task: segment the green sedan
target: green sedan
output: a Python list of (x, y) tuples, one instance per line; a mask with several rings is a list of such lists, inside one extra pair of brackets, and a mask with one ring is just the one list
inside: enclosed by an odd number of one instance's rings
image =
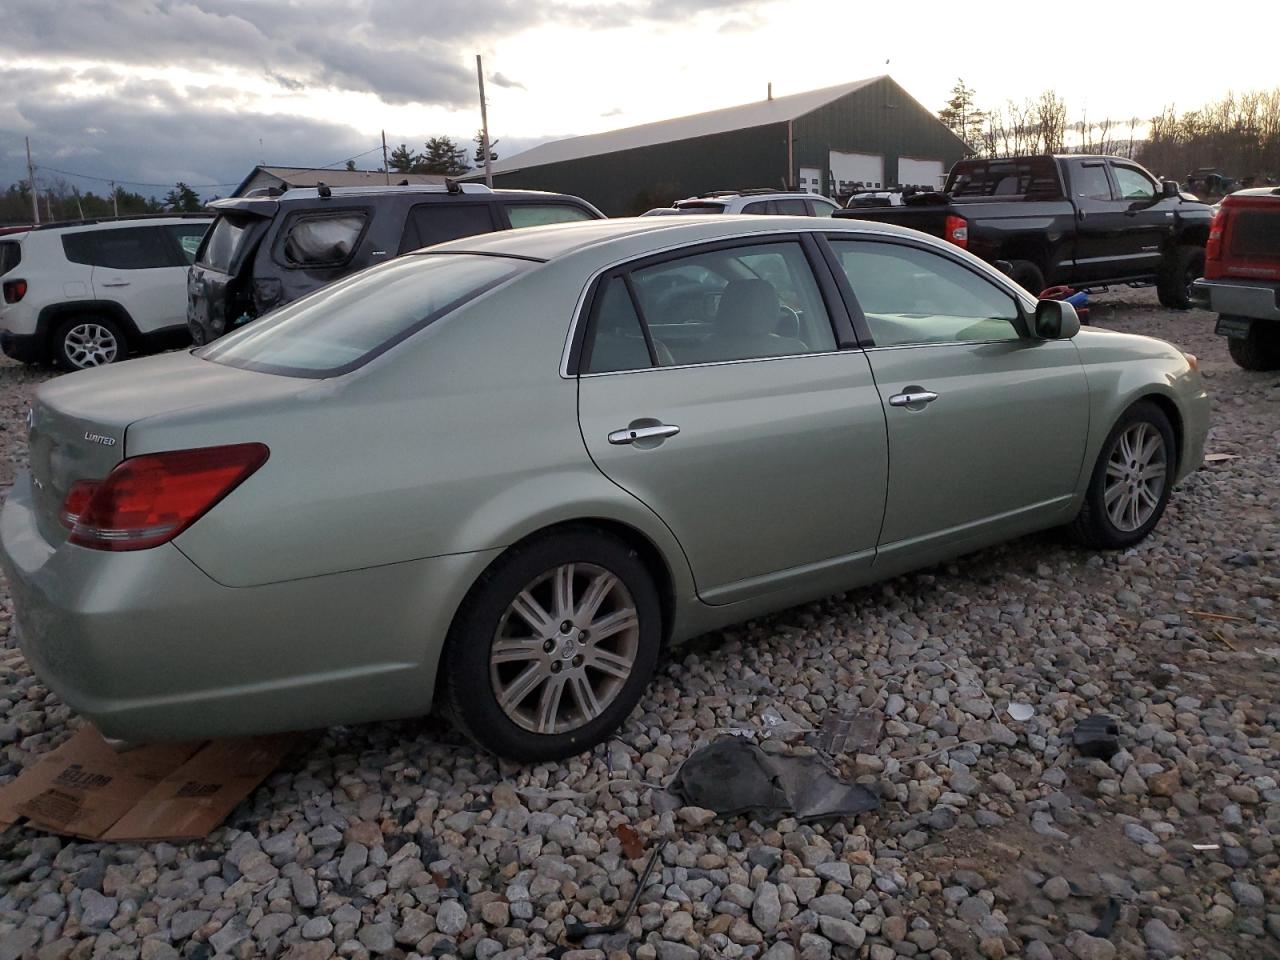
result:
[(527, 762), (568, 756), (606, 739), (638, 704), (664, 644), (1042, 529), (1062, 525), (1093, 547), (1127, 548), (1154, 529), (1176, 483), (1201, 464), (1209, 404), (1193, 358), (1158, 340), (1081, 327), (1071, 306), (1030, 296), (968, 253), (917, 232), (858, 221), (718, 216), (600, 221), (472, 237), (408, 255), (332, 284), (209, 346), (66, 376), (40, 387), (30, 415), (30, 473), (17, 480), (0, 516), (0, 540), (25, 655), (46, 684), (111, 738), (126, 742), (236, 735), (419, 715), (439, 705), (483, 748)]

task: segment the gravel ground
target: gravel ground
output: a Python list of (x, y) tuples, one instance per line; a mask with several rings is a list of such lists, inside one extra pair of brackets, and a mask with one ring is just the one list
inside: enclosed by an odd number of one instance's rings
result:
[[(1199, 355), (1215, 404), (1209, 451), (1232, 457), (1205, 467), (1181, 486), (1155, 534), (1136, 549), (1104, 555), (1080, 551), (1048, 533), (706, 637), (668, 655), (641, 706), (611, 744), (569, 762), (520, 768), (479, 756), (438, 720), (317, 731), (224, 825), (200, 844), (130, 846), (73, 842), (13, 828), (0, 837), (0, 958), (59, 957), (454, 956), (509, 959), (555, 955), (570, 914), (585, 922), (613, 920), (636, 888), (647, 848), (666, 839), (660, 866), (623, 931), (562, 954), (568, 960), (843, 957), (1216, 958), (1280, 956), (1280, 703), (1280, 374), (1247, 374), (1233, 367), (1207, 313), (1162, 311), (1148, 290), (1095, 298), (1095, 323), (1164, 337)], [(831, 709), (874, 708), (886, 715), (881, 740), (835, 763), (883, 797), (879, 811), (829, 825), (710, 820), (706, 811), (664, 804), (660, 786), (696, 745), (727, 729), (769, 730), (769, 748), (820, 724)], [(0, 655), (0, 782), (65, 738), (79, 721), (34, 679), (6, 637)], [(24, 400), (45, 374), (0, 366), (0, 485), (24, 462)], [(1109, 762), (1080, 759), (1069, 738), (1076, 721), (1094, 711), (1116, 716), (1124, 749)], [(1005, 712), (1012, 701), (1035, 709), (1022, 723)], [(11, 607), (5, 596), (0, 634), (7, 634)]]

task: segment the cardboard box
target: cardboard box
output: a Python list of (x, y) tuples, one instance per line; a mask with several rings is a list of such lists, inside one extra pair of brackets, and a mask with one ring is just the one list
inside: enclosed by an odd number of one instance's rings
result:
[(208, 834), (275, 769), (297, 740), (294, 734), (212, 741), (147, 745), (123, 752), (114, 751), (93, 726), (85, 724), (72, 737), (0, 789), (0, 829), (24, 819), (37, 830), (94, 840), (131, 841), (198, 839)]

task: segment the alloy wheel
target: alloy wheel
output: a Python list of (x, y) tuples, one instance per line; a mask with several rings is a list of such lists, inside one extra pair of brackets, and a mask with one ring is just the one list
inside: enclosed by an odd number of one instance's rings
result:
[(1167, 458), (1163, 436), (1152, 424), (1142, 421), (1129, 426), (1116, 440), (1107, 462), (1103, 501), (1111, 522), (1118, 529), (1127, 533), (1138, 529), (1148, 522), (1159, 506), (1167, 478)]
[(595, 564), (567, 563), (548, 570), (526, 585), (508, 605), (498, 624), (490, 649), (490, 681), (499, 706), (521, 728), (541, 734), (559, 734), (580, 728), (601, 715), (622, 690), (633, 671), (640, 643), (640, 624), (636, 603), (625, 584), (613, 573)]
[(64, 336), (64, 349), (69, 362), (77, 368), (88, 368), (115, 362), (119, 352), (119, 343), (114, 333), (107, 327), (97, 323), (85, 322), (70, 328)]

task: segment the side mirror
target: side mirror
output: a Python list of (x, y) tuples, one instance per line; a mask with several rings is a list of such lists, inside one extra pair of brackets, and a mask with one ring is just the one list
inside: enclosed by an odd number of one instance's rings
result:
[(1180, 186), (1176, 181), (1168, 180), (1162, 180), (1162, 196), (1165, 198), (1175, 198), (1180, 196)]
[(1049, 340), (1071, 339), (1080, 332), (1081, 325), (1077, 312), (1072, 304), (1058, 300), (1042, 299), (1038, 301), (1032, 321), (1032, 334), (1036, 339)]

